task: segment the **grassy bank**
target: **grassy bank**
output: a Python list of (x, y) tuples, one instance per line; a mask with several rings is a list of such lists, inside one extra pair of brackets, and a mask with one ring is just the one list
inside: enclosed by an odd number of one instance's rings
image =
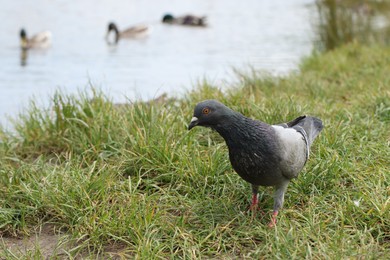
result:
[[(15, 259), (22, 256), (28, 259), (57, 254), (62, 257), (134, 257), (146, 259), (159, 258), (270, 258), (287, 259), (294, 258), (337, 259), (347, 257), (363, 257), (371, 259), (390, 257), (389, 173), (390, 143), (390, 48), (369, 48), (351, 45), (323, 55), (310, 57), (302, 63), (301, 72), (284, 78), (269, 77), (255, 73), (239, 75), (240, 83), (223, 93), (218, 87), (205, 83), (178, 100), (171, 100), (162, 104), (140, 103), (116, 106), (97, 90), (93, 96), (73, 97), (59, 94), (53, 97), (52, 109), (45, 111), (33, 108), (16, 120), (17, 135), (2, 132), (0, 149), (0, 229), (3, 240), (0, 244), (0, 258)], [(272, 189), (262, 189), (260, 202), (267, 215), (252, 220), (245, 212), (250, 198), (250, 187), (233, 172), (228, 160), (226, 146), (219, 136), (207, 129), (186, 130), (194, 105), (201, 100), (210, 98), (218, 99), (246, 115), (271, 123), (276, 123), (292, 119), (301, 114), (315, 115), (323, 119), (325, 128), (314, 145), (310, 160), (299, 178), (290, 184), (277, 227), (273, 230), (267, 227), (272, 206)], [(8, 242), (16, 236), (26, 239), (30, 236), (36, 237), (32, 247), (19, 248)], [(42, 229), (58, 238), (55, 248), (48, 249), (39, 241), (43, 238)]]

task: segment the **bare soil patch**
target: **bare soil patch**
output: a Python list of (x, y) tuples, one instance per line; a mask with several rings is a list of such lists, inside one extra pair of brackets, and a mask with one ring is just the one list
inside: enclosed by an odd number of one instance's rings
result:
[(66, 249), (66, 244), (61, 242), (61, 233), (56, 229), (54, 225), (50, 224), (45, 224), (36, 228), (30, 236), (20, 237), (1, 236), (1, 245), (0, 250), (3, 250), (2, 255), (6, 255), (4, 251), (6, 250), (11, 253), (15, 256), (23, 256), (30, 255), (32, 256), (39, 252), (44, 259), (48, 259), (55, 256), (61, 258), (62, 255), (65, 259), (65, 255), (63, 249)]

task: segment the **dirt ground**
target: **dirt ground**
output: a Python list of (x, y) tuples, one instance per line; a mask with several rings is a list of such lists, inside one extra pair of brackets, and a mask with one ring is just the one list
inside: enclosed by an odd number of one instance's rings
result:
[[(62, 238), (67, 238), (66, 241), (70, 241), (66, 234), (62, 233), (52, 224), (45, 224), (38, 228), (28, 236), (24, 237), (20, 237), (0, 236), (0, 258), (9, 256), (10, 258), (19, 259), (17, 258), (38, 259), (35, 257), (43, 257), (43, 259), (95, 259), (126, 259), (129, 255), (124, 253), (126, 250), (126, 246), (122, 244), (110, 245), (104, 247), (104, 253), (99, 255), (92, 255), (87, 252), (78, 252), (76, 257), (69, 256), (67, 252), (71, 249), (70, 243), (64, 243)], [(74, 243), (71, 247), (75, 247)]]
[[(44, 259), (48, 259), (55, 256), (61, 259), (62, 257), (67, 258), (62, 249), (66, 249), (66, 245), (62, 244), (60, 240), (61, 236), (54, 226), (49, 224), (45, 224), (38, 229), (33, 232), (30, 236), (21, 238), (17, 237), (1, 236), (0, 241), (1, 245), (0, 250), (4, 251), (5, 250), (12, 253), (15, 256), (33, 256), (37, 254), (35, 253), (40, 253), (40, 255), (44, 256)], [(6, 255), (3, 251), (1, 255)]]

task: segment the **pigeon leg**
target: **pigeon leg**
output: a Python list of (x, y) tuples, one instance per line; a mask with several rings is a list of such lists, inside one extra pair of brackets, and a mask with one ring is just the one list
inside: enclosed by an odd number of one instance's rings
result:
[(258, 189), (259, 187), (255, 185), (252, 185), (252, 201), (250, 206), (249, 209), (250, 210), (253, 212), (255, 212), (257, 210), (258, 206)]
[(268, 226), (270, 227), (274, 227), (276, 225), (277, 221), (277, 217), (279, 210), (283, 205), (284, 201), (284, 195), (286, 190), (289, 183), (289, 181), (285, 181), (280, 185), (276, 186), (276, 190), (274, 196), (274, 202), (273, 213), (271, 217), (271, 220)]
[(264, 214), (264, 213), (260, 208), (259, 210), (258, 203), (258, 190), (259, 186), (253, 185), (252, 186), (252, 200), (250, 205), (247, 211), (252, 213), (252, 219), (256, 216), (257, 212), (260, 212), (263, 216)]

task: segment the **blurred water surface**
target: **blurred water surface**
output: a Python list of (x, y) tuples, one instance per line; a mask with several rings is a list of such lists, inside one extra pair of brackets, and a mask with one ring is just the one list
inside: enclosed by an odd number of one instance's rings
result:
[[(190, 89), (197, 81), (207, 78), (212, 84), (221, 84), (234, 78), (232, 69), (247, 70), (251, 67), (257, 70), (263, 70), (276, 74), (288, 73), (296, 68), (301, 58), (311, 52), (314, 38), (312, 25), (314, 0), (247, 0), (243, 1), (231, 0), (140, 0), (118, 1), (89, 0), (77, 1), (53, 0), (25, 0), (13, 1), (1, 0), (0, 45), (0, 124), (6, 127), (9, 123), (7, 117), (14, 117), (28, 106), (30, 99), (34, 98), (42, 107), (47, 106), (50, 97), (58, 88), (66, 93), (75, 93), (86, 88), (90, 84), (100, 88), (116, 102), (124, 102), (128, 99), (149, 99), (166, 92), (171, 95), (183, 93), (186, 89)], [(115, 21), (120, 29), (140, 23), (151, 24), (152, 31), (148, 38), (136, 40), (121, 40), (117, 46), (108, 46), (104, 40), (108, 21)], [(53, 35), (52, 47), (47, 50), (29, 50), (26, 66), (21, 66), (19, 42), (19, 31), (21, 27), (25, 28), (29, 36), (43, 30), (50, 30)], [(190, 13), (208, 16), (209, 28), (193, 28), (165, 25), (160, 23), (161, 17), (168, 12), (177, 15)]]

